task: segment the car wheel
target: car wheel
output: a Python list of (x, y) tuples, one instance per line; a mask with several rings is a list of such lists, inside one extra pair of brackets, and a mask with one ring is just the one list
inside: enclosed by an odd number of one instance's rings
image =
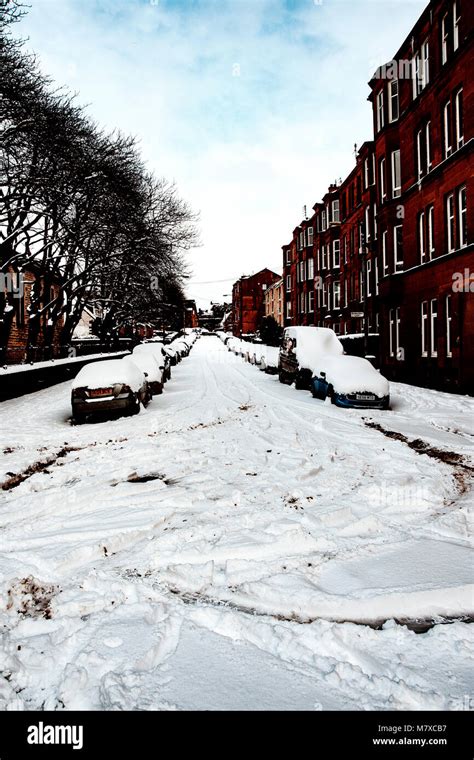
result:
[(285, 384), (291, 384), (292, 381), (289, 375), (283, 370), (279, 370), (279, 379), (280, 383)]
[(295, 380), (295, 388), (298, 390), (307, 390), (308, 388), (308, 380), (306, 374), (306, 373), (301, 372), (301, 371), (297, 373)]
[(72, 423), (75, 425), (80, 425), (85, 423), (87, 415), (86, 415), (82, 413), (74, 413), (72, 419)]
[(140, 404), (141, 406), (140, 400), (138, 396), (136, 396), (131, 407), (131, 415), (135, 415), (139, 413), (140, 409)]

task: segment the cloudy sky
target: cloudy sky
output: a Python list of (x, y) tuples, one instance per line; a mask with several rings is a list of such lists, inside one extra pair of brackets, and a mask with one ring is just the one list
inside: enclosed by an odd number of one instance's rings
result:
[(367, 82), (377, 66), (391, 59), (428, 0), (29, 0), (32, 9), (17, 30), (39, 57), (44, 71), (76, 92), (95, 120), (105, 126), (138, 136), (144, 157), (156, 174), (175, 180), (182, 195), (201, 215), (202, 246), (190, 256), (192, 276), (187, 293), (202, 305), (230, 293), (233, 280), (266, 266), (281, 271), (281, 248), (303, 216), (303, 205), (313, 206), (334, 179), (345, 176), (353, 166), (353, 146), (371, 138), (371, 119)]

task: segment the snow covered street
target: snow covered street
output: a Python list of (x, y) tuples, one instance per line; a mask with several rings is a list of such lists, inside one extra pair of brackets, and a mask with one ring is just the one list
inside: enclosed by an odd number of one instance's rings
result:
[[(202, 337), (186, 360), (176, 367), (164, 393), (136, 417), (71, 427), (70, 383), (0, 404), (0, 589), (0, 709), (465, 709), (474, 707), (474, 643), (469, 622), (474, 612), (472, 547), (473, 399), (402, 385), (391, 385), (392, 412), (342, 410), (280, 383), (229, 352), (217, 337)], [(428, 626), (447, 618), (455, 622)]]

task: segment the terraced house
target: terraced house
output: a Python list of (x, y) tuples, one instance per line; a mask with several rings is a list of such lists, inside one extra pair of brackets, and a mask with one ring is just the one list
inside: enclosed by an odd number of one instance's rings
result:
[(283, 267), (285, 287), (285, 324), (329, 326), (342, 335), (364, 335), (366, 352), (369, 342), (385, 374), (392, 379), (443, 389), (472, 392), (474, 386), (474, 221), (472, 211), (474, 161), (473, 8), (467, 0), (432, 0), (392, 59), (378, 68), (369, 84), (373, 118), (373, 139), (364, 143), (357, 153), (355, 167), (341, 183), (331, 185), (321, 203), (315, 203), (313, 217), (303, 220), (293, 232), (291, 243), (283, 247)]

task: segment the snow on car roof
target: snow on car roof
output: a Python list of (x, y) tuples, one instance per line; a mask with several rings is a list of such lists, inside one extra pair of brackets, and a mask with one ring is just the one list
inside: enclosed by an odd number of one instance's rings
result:
[(385, 377), (378, 372), (368, 360), (360, 357), (345, 355), (338, 356), (330, 355), (323, 355), (318, 358), (312, 369), (314, 375), (319, 376), (321, 372), (325, 372), (328, 383), (332, 384), (336, 392), (345, 394), (368, 391), (382, 397), (389, 394), (389, 384)]
[(139, 353), (135, 353), (129, 358), (125, 357), (125, 359), (133, 362), (140, 370), (148, 375), (147, 379), (150, 382), (162, 382), (162, 371), (153, 353), (149, 352), (141, 352)]
[(135, 392), (141, 388), (145, 380), (144, 374), (133, 362), (130, 358), (126, 357), (121, 360), (107, 360), (91, 363), (84, 366), (73, 381), (72, 386), (73, 389), (85, 387), (95, 389), (112, 386), (119, 383), (126, 384)]
[(312, 369), (315, 361), (322, 355), (343, 355), (344, 349), (335, 332), (329, 328), (313, 327), (308, 326), (304, 327), (292, 327), (284, 329), (287, 337), (296, 339), (296, 355), (300, 367), (307, 369)]

